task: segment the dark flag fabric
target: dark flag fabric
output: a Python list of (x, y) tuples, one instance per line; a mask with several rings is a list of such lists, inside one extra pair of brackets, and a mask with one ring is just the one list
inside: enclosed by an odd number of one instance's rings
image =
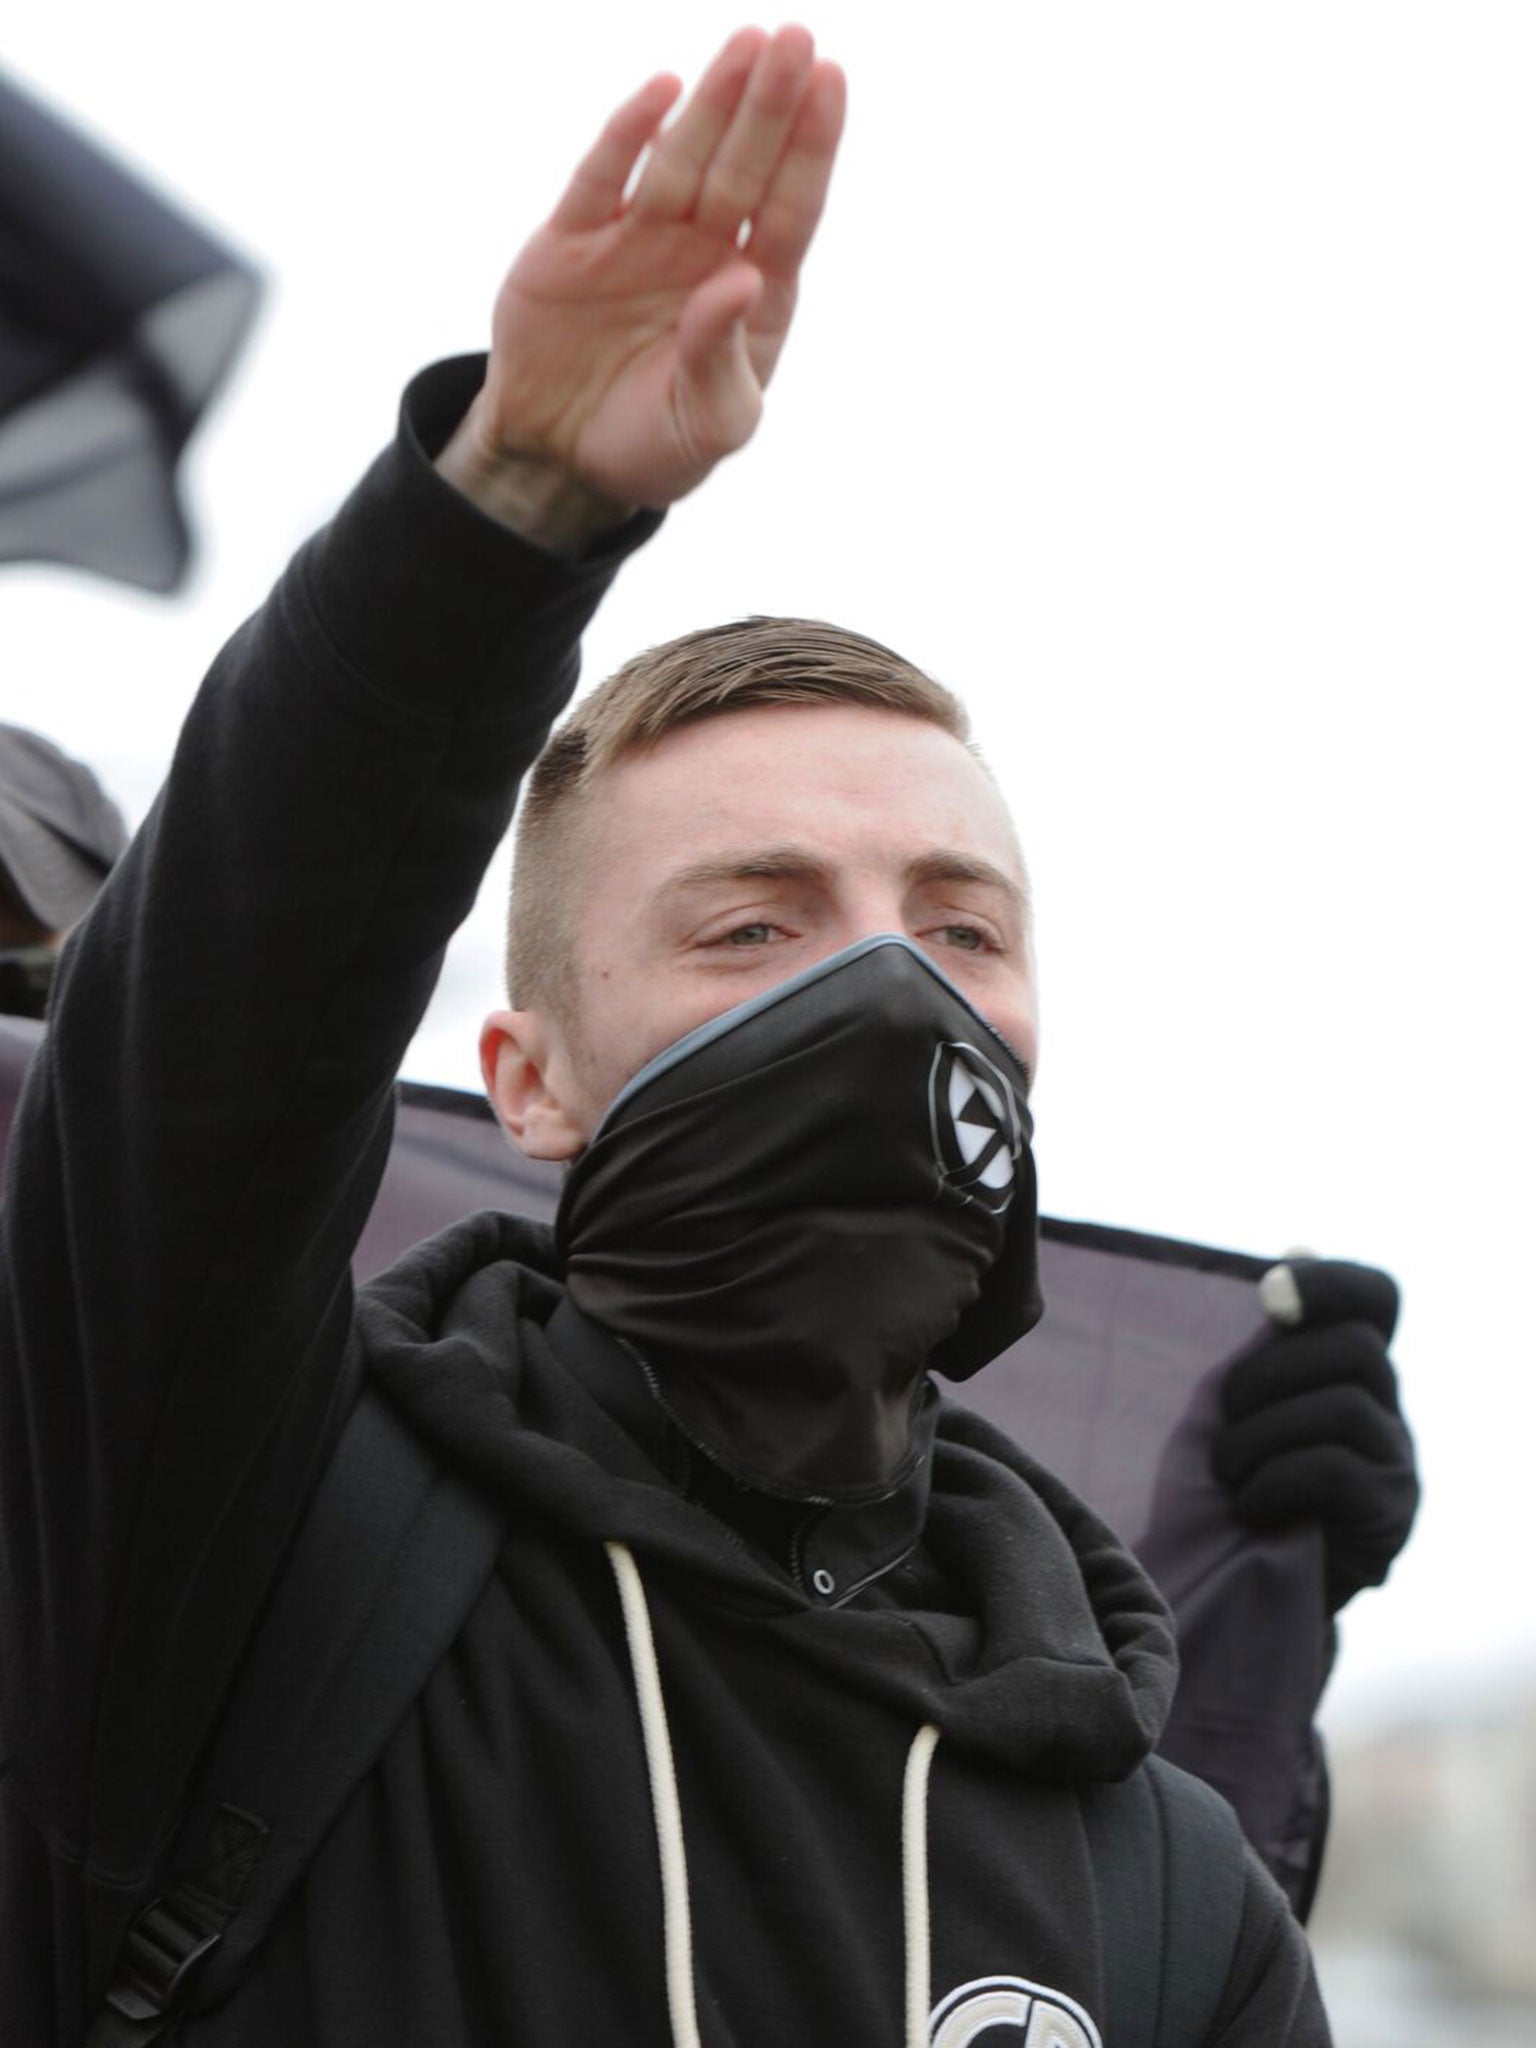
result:
[[(1175, 1611), (1183, 1674), (1163, 1752), (1215, 1785), (1231, 1800), (1256, 1848), (1299, 1903), (1310, 1895), (1325, 1825), (1324, 1777), (1312, 1720), (1327, 1674), (1333, 1634), (1324, 1598), (1321, 1536), (1311, 1524), (1262, 1535), (1239, 1524), (1208, 1464), (1220, 1380), (1227, 1363), (1265, 1327), (1256, 1284), (1270, 1262), (1180, 1241), (1043, 1218), (1039, 1269), (1046, 1306), (1040, 1325), (954, 1395), (992, 1420), (1086, 1499), (1138, 1555)], [(560, 1170), (525, 1160), (508, 1145), (483, 1099), (461, 1091), (406, 1083), (401, 1085), (393, 1150), (354, 1264), (360, 1281), (378, 1272), (422, 1237), (479, 1208), (502, 1209), (550, 1220), (558, 1198)], [(40, 1026), (0, 1018), (0, 1143)]]
[(190, 557), (190, 536), (175, 485), (179, 455), (248, 332), (260, 292), (254, 271), (180, 212), (15, 85), (0, 76), (0, 560), (54, 561), (165, 594), (178, 587)]

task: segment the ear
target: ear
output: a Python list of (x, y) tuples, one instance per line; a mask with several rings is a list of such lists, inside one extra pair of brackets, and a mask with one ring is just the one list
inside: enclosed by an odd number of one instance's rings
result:
[(546, 1020), (535, 1011), (497, 1011), (486, 1019), (480, 1035), (480, 1058), (486, 1092), (500, 1123), (520, 1150), (533, 1159), (560, 1161), (572, 1159), (583, 1149), (589, 1134), (575, 1104), (575, 1091), (569, 1080), (568, 1060)]

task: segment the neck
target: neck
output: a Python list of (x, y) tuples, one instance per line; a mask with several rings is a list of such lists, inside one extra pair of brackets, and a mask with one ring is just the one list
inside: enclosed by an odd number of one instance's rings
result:
[(658, 1397), (653, 1379), (635, 1350), (565, 1299), (548, 1326), (549, 1341), (562, 1363), (615, 1421), (646, 1450), (666, 1482), (732, 1531), (752, 1554), (792, 1582), (808, 1597), (834, 1606), (878, 1580), (908, 1556), (920, 1540), (926, 1513), (938, 1397), (930, 1387), (914, 1421), (914, 1454), (909, 1472), (884, 1496), (855, 1505), (783, 1499), (737, 1481), (683, 1434)]

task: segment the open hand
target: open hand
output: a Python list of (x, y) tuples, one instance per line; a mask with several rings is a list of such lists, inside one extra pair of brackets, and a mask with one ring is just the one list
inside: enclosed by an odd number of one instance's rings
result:
[(670, 75), (654, 78), (614, 113), (551, 216), (520, 254), (499, 292), (486, 383), (459, 434), (482, 478), (503, 465), (544, 464), (619, 507), (661, 507), (683, 496), (752, 434), (794, 310), (800, 268), (820, 216), (842, 127), (845, 87), (838, 67), (817, 59), (809, 32), (789, 26), (772, 35), (746, 28), (730, 38), (672, 125), (661, 127), (681, 88)]

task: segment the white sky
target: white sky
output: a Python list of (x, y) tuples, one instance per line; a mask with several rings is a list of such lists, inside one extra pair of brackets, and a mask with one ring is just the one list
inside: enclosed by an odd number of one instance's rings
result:
[[(1395, 1712), (1536, 1662), (1536, 1603), (1529, 1594), (1533, 1347), (1524, 1289), (1533, 1229), (1528, 731), (1536, 528), (1535, 11), (1521, 1), (951, 5), (923, 10), (826, 0), (807, 19), (851, 74), (850, 134), (798, 323), (759, 437), (627, 572), (587, 643), (593, 677), (645, 643), (745, 610), (821, 613), (885, 638), (962, 690), (1017, 814), (1039, 893), (1047, 1039), (1036, 1113), (1047, 1210), (1269, 1252), (1299, 1242), (1394, 1268), (1408, 1304), (1396, 1349), (1428, 1486), (1419, 1530), (1389, 1589), (1351, 1610), (1331, 1709), (1337, 1721)], [(276, 0), (248, 10), (87, 4), (10, 10), (4, 62), (259, 259), (272, 283), (261, 328), (186, 471), (205, 550), (190, 594), (171, 606), (52, 570), (0, 570), (0, 708), (92, 758), (134, 817), (147, 805), (206, 660), (390, 431), (399, 386), (419, 362), (480, 344), (497, 278), (611, 104), (657, 67), (694, 75), (739, 14), (703, 0), (510, 9), (445, 0), (424, 11)], [(472, 1085), (474, 1028), (495, 994), (501, 865), (457, 947), (412, 1064), (419, 1076)]]

